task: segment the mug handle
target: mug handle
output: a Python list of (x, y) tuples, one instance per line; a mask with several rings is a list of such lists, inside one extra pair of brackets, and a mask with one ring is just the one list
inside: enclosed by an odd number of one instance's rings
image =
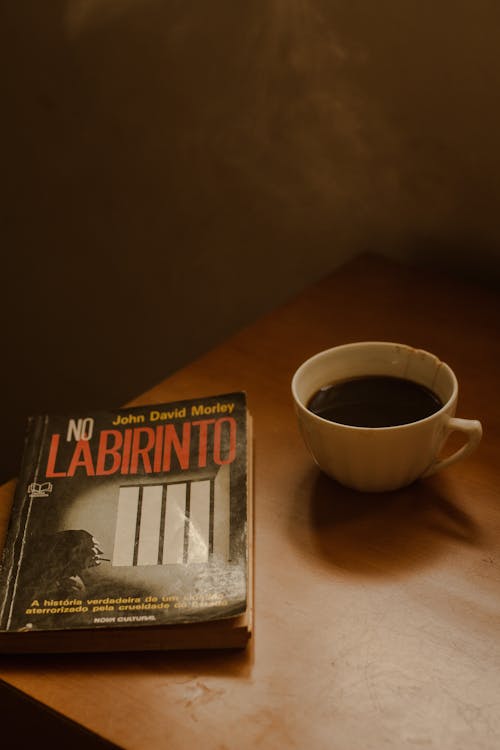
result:
[(477, 420), (473, 420), (450, 417), (446, 426), (449, 432), (458, 431), (465, 433), (467, 437), (467, 442), (463, 446), (450, 456), (444, 459), (436, 459), (423, 474), (422, 477), (427, 477), (448, 466), (471, 453), (478, 445), (482, 436), (482, 424)]

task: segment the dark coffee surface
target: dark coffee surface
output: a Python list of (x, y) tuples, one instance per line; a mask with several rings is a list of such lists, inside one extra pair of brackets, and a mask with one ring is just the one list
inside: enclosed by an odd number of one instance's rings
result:
[(337, 382), (323, 387), (313, 395), (307, 405), (310, 411), (327, 420), (352, 426), (365, 427), (386, 427), (406, 424), (424, 419), (439, 410), (444, 405), (437, 395), (427, 387), (406, 379), (388, 376), (363, 376)]

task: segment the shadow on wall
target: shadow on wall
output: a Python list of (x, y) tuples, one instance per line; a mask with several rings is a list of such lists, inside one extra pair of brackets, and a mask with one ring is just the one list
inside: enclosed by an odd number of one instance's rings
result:
[(495, 30), (500, 9), (485, 0), (470, 4), (447, 1), (428, 10), (417, 2), (339, 3), (322, 0), (269, 0), (240, 5), (229, 0), (169, 0), (56, 0), (47, 4), (28, 0), (2, 8), (3, 143), (8, 145), (3, 171), (5, 197), (0, 208), (4, 262), (2, 305), (4, 361), (1, 479), (17, 472), (25, 415), (35, 412), (117, 406), (359, 251), (377, 251), (416, 261), (422, 258), (457, 263), (476, 275), (498, 273), (499, 230), (495, 213), (500, 177), (498, 139), (500, 111), (492, 102), (500, 81)]

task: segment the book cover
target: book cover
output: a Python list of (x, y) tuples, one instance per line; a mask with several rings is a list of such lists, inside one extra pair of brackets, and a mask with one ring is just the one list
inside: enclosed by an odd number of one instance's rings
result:
[(248, 414), (245, 393), (239, 392), (204, 398), (68, 416), (44, 415), (29, 419), (22, 466), (13, 503), (0, 572), (0, 634), (126, 630), (218, 622), (244, 615), (249, 605), (249, 462)]

